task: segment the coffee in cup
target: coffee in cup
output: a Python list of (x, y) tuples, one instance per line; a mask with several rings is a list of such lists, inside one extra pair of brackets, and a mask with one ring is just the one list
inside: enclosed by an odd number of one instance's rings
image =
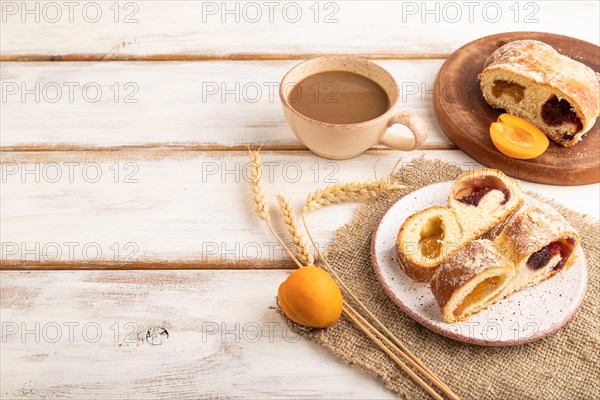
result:
[[(427, 126), (415, 113), (398, 111), (400, 95), (399, 87), (394, 79), (385, 69), (370, 61), (354, 57), (342, 56), (313, 58), (296, 66), (284, 77), (280, 85), (280, 96), (285, 116), (291, 129), (300, 141), (316, 154), (330, 159), (345, 159), (357, 156), (376, 144), (380, 143), (399, 150), (409, 151), (418, 148), (427, 138)], [(387, 131), (387, 127), (397, 123), (407, 126), (414, 136), (410, 138)]]

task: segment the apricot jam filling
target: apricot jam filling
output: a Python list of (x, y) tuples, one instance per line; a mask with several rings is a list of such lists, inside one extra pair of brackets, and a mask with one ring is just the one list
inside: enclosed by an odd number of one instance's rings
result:
[[(570, 103), (564, 99), (558, 99), (557, 96), (552, 96), (546, 101), (542, 107), (541, 114), (543, 121), (550, 126), (559, 126), (566, 123), (574, 124), (576, 128), (576, 133), (583, 129), (583, 125), (580, 119), (574, 111)], [(569, 135), (565, 135), (572, 139), (573, 135)], [(569, 140), (566, 136), (565, 139)]]
[(517, 104), (524, 98), (524, 94), (525, 88), (520, 85), (515, 83), (502, 80), (496, 80), (492, 89), (492, 94), (497, 98), (501, 97), (504, 94), (508, 95), (512, 97)]
[(442, 242), (444, 234), (443, 223), (440, 217), (433, 217), (424, 225), (421, 231), (420, 236), (419, 244), (421, 252), (424, 256), (430, 259), (435, 259), (440, 255), (442, 247)]
[(506, 279), (502, 276), (496, 276), (485, 279), (481, 282), (468, 294), (456, 308), (454, 311), (455, 317), (461, 314), (470, 306), (476, 304), (480, 302), (495, 291), (504, 281)]
[(440, 255), (441, 249), (441, 245), (440, 241), (441, 237), (430, 237), (420, 241), (421, 251), (424, 256), (430, 259), (435, 259)]

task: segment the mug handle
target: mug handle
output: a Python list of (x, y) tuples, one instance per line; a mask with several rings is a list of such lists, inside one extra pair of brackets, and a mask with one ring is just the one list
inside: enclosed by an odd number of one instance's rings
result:
[(382, 144), (391, 148), (404, 151), (409, 151), (414, 150), (421, 146), (426, 140), (428, 133), (428, 128), (423, 119), (422, 119), (414, 113), (405, 111), (399, 111), (389, 122), (388, 127), (389, 127), (395, 124), (400, 124), (408, 127), (414, 136), (414, 140), (388, 131), (380, 142)]

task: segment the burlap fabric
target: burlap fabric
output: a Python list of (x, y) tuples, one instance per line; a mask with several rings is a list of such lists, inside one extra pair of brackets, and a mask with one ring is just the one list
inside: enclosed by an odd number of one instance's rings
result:
[[(334, 245), (328, 251), (328, 260), (345, 282), (357, 295), (406, 346), (445, 381), (462, 399), (600, 399), (600, 318), (599, 223), (587, 217), (552, 203), (580, 233), (589, 268), (589, 286), (584, 302), (577, 314), (567, 325), (551, 336), (529, 344), (510, 347), (485, 347), (461, 343), (441, 336), (423, 327), (399, 310), (381, 288), (373, 271), (370, 256), (371, 235), (381, 216), (393, 202), (414, 189), (437, 182), (453, 180), (462, 172), (459, 167), (442, 162), (417, 159), (393, 174), (393, 179), (408, 186), (406, 190), (381, 197), (377, 200), (359, 206), (351, 223), (339, 229)], [(404, 373), (364, 335), (343, 317), (333, 326), (324, 330), (307, 330), (287, 320), (288, 324), (298, 333), (313, 340), (349, 363), (355, 364), (383, 381), (386, 387), (407, 399), (425, 399), (430, 397)], [(559, 190), (576, 190), (569, 187)]]

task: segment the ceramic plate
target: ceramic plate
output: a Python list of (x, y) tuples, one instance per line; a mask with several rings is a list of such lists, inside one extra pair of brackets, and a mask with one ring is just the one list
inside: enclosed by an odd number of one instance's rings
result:
[[(488, 346), (503, 346), (521, 344), (534, 341), (551, 334), (566, 324), (576, 312), (584, 297), (587, 285), (587, 269), (583, 252), (579, 247), (574, 263), (569, 270), (561, 272), (552, 278), (537, 285), (518, 292), (460, 323), (450, 324), (444, 323), (441, 312), (427, 283), (415, 282), (401, 271), (398, 266), (395, 249), (398, 230), (405, 220), (416, 212), (434, 205), (447, 206), (447, 198), (452, 182), (444, 182), (422, 188), (407, 195), (391, 206), (375, 229), (372, 241), (372, 258), (375, 272), (383, 288), (398, 307), (422, 325), (438, 333), (459, 341)], [(534, 205), (540, 203), (525, 194), (525, 204)]]

